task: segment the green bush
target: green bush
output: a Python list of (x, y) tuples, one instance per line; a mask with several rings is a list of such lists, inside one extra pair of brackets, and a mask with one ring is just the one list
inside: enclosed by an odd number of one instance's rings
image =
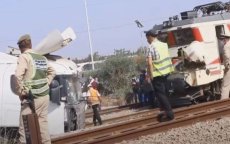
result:
[(126, 95), (132, 93), (131, 80), (134, 76), (138, 76), (140, 72), (140, 70), (145, 68), (145, 57), (144, 55), (134, 56), (129, 56), (120, 54), (118, 55), (112, 56), (107, 58), (104, 63), (101, 64), (99, 69), (93, 71), (89, 71), (84, 73), (86, 77), (92, 76), (98, 78), (100, 83), (102, 87), (102, 89), (100, 89), (101, 94), (105, 96), (109, 94), (124, 102)]
[(125, 94), (131, 91), (131, 78), (135, 75), (137, 74), (136, 68), (136, 64), (132, 57), (125, 56), (121, 55), (117, 55), (109, 58), (105, 61), (100, 70), (98, 70), (98, 74), (97, 74), (100, 81), (101, 82), (102, 82), (104, 88), (112, 92), (114, 96), (119, 97), (124, 97)]

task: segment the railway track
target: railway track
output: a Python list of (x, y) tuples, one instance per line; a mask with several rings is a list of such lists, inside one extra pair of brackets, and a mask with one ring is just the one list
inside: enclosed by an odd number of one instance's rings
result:
[[(141, 110), (134, 113), (122, 116), (114, 117), (107, 119), (103, 119), (103, 124), (111, 124), (120, 122), (125, 121), (126, 121), (139, 118), (142, 117), (144, 117), (152, 115), (157, 115), (155, 114), (159, 113), (159, 109), (157, 108), (153, 109), (146, 109), (144, 110), (138, 109)], [(85, 125), (86, 129), (88, 127), (90, 127), (94, 126), (92, 122), (86, 122)]]
[[(138, 108), (139, 105), (137, 104), (132, 104), (130, 105), (119, 106), (115, 107), (106, 109), (102, 109), (100, 112), (101, 115), (106, 114), (112, 113), (115, 112), (119, 112), (124, 110), (135, 109), (133, 108)], [(91, 110), (90, 112), (86, 112), (85, 117), (88, 118), (93, 116), (93, 112)]]
[(157, 115), (150, 115), (146, 117), (141, 117), (137, 119), (132, 120), (111, 125), (104, 126), (98, 127), (94, 129), (89, 130), (75, 133), (71, 133), (61, 136), (52, 138), (52, 144), (61, 144), (65, 143), (66, 144), (70, 143), (79, 144), (110, 144), (124, 140), (133, 139), (143, 135), (151, 134), (164, 131), (169, 130), (169, 129), (192, 124), (199, 121), (205, 121), (211, 119), (216, 119), (226, 115), (230, 115), (230, 100), (221, 100), (223, 101), (218, 101), (205, 103), (184, 108), (179, 108), (174, 110), (175, 114), (175, 119), (171, 121), (160, 123), (156, 120)]

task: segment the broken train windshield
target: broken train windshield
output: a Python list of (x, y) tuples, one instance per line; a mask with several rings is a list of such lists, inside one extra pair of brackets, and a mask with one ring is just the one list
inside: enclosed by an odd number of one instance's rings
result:
[(195, 40), (193, 32), (193, 29), (191, 28), (184, 28), (186, 29), (172, 30), (174, 31), (163, 32), (158, 35), (158, 39), (163, 42), (166, 42), (168, 44), (169, 48), (174, 47), (176, 47), (190, 44), (192, 42)]

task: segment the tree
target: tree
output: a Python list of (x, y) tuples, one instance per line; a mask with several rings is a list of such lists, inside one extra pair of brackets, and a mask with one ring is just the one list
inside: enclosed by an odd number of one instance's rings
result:
[[(115, 50), (115, 55), (111, 56), (107, 56), (104, 63), (100, 63), (100, 68), (96, 70), (84, 72), (84, 75), (87, 77), (91, 76), (96, 77), (98, 77), (100, 84), (102, 84), (102, 89), (100, 89), (100, 92), (104, 95), (112, 94), (112, 95), (121, 100), (125, 99), (126, 94), (132, 92), (131, 81), (131, 80), (134, 76), (138, 76), (140, 73), (140, 71), (146, 68), (146, 57), (144, 53), (145, 49), (147, 48), (139, 48), (134, 54), (136, 55), (134, 55), (124, 49), (119, 50)], [(94, 58), (96, 59), (106, 58), (104, 57), (100, 56), (98, 53), (94, 53)], [(88, 60), (90, 58), (90, 54), (86, 59)]]
[(146, 53), (147, 47), (139, 47), (135, 53), (135, 54), (140, 55), (144, 55)]
[[(75, 58), (73, 61), (76, 63), (80, 63), (89, 62), (93, 61), (91, 59), (91, 55), (89, 54), (86, 58), (80, 59)], [(100, 53), (96, 52), (93, 54), (93, 60), (96, 61), (103, 60), (107, 57), (106, 56), (102, 56), (98, 54)]]
[(125, 96), (125, 94), (131, 91), (131, 80), (133, 76), (137, 74), (135, 61), (134, 61), (132, 57), (128, 57), (123, 55), (117, 55), (107, 59), (102, 66), (102, 68), (101, 69), (97, 71), (97, 75), (99, 78), (100, 82), (102, 82), (104, 88), (112, 92), (114, 96), (119, 97), (121, 98)]

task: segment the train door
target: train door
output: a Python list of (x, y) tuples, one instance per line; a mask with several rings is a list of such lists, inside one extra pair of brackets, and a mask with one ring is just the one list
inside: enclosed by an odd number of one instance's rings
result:
[(218, 47), (220, 59), (221, 63), (223, 63), (223, 50), (224, 44), (222, 40), (220, 40), (220, 36), (221, 34), (225, 34), (225, 32), (224, 25), (217, 25), (216, 27), (215, 25), (216, 36), (217, 42), (218, 46), (217, 44)]

